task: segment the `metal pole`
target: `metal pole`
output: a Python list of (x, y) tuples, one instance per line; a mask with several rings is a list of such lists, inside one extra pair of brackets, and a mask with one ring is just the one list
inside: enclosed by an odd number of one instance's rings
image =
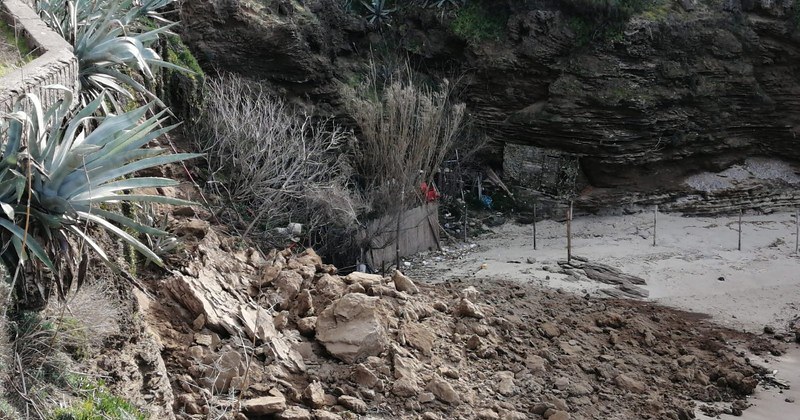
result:
[(738, 250), (741, 251), (742, 247), (742, 221), (743, 209), (740, 209), (740, 212), (738, 220)]
[(567, 215), (567, 262), (570, 263), (571, 261), (571, 232), (572, 210), (573, 204), (571, 200), (570, 203)]
[(653, 238), (653, 246), (656, 246), (657, 232), (657, 221), (658, 209), (658, 205), (656, 205), (654, 209), (654, 219)]
[(538, 202), (534, 201), (533, 208), (533, 247), (535, 251), (537, 248), (537, 242), (536, 221), (536, 209), (537, 203)]

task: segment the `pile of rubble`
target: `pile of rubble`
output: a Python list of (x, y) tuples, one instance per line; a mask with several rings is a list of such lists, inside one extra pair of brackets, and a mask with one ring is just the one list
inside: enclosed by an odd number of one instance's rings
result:
[(747, 407), (745, 398), (758, 384), (761, 371), (728, 343), (731, 332), (704, 324), (682, 313), (635, 301), (588, 299), (500, 281), (490, 284), (451, 283), (427, 286), (396, 272), (390, 277), (355, 272), (342, 277), (310, 249), (298, 254), (274, 251), (265, 257), (252, 249), (237, 249), (236, 240), (224, 237), (199, 220), (185, 220), (175, 230), (183, 232), (193, 258), (175, 262), (182, 267), (167, 277), (149, 281), (158, 296), (146, 309), (146, 318), (161, 340), (168, 375), (173, 386), (175, 414), (181, 419), (206, 417), (304, 419), (376, 418), (469, 419), (669, 418), (692, 419), (696, 401), (729, 401), (733, 413)]

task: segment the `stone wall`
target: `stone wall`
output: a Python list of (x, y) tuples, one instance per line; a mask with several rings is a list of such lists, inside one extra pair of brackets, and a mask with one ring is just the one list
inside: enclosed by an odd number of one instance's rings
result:
[(578, 156), (555, 149), (547, 149), (534, 146), (509, 143), (504, 146), (503, 167), (505, 176), (521, 186), (545, 192), (554, 196), (563, 197), (569, 197), (575, 195), (588, 184), (581, 168)]
[(71, 90), (73, 94), (73, 104), (77, 98), (79, 88), (78, 75), (78, 60), (73, 54), (71, 45), (49, 28), (45, 24), (28, 4), (19, 0), (4, 0), (0, 5), (0, 18), (23, 36), (30, 47), (40, 54), (37, 58), (0, 79), (0, 112), (8, 112), (12, 110), (15, 102), (26, 93), (34, 93), (38, 95), (45, 109), (65, 97), (65, 92), (43, 88), (46, 86), (56, 84), (62, 85)]

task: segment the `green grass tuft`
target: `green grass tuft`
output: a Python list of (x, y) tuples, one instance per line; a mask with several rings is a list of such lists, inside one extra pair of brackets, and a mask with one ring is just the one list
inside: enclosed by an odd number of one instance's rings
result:
[(800, 28), (800, 0), (793, 0), (792, 6), (793, 10), (792, 20), (794, 25), (794, 29), (796, 29)]
[(87, 380), (83, 380), (75, 385), (82, 398), (70, 407), (57, 409), (53, 413), (53, 420), (91, 420), (114, 419), (126, 419), (145, 420), (147, 416), (130, 403), (124, 399), (111, 394), (102, 382), (92, 382)]
[(179, 36), (172, 36), (168, 38), (167, 60), (168, 62), (179, 65), (190, 70), (195, 74), (188, 74), (193, 79), (198, 76), (202, 78), (204, 75), (203, 71), (198, 62), (188, 47), (183, 42)]
[(466, 6), (458, 10), (457, 14), (451, 25), (452, 31), (457, 35), (472, 44), (477, 44), (484, 41), (491, 40), (500, 40), (505, 34), (508, 17), (507, 13), (495, 10), (486, 6), (483, 2), (473, 1)]
[[(0, 77), (1, 77), (24, 65), (29, 62), (34, 58), (28, 45), (24, 38), (16, 34), (13, 27), (4, 22), (0, 21), (0, 43), (4, 44), (0, 49)], [(4, 51), (9, 48), (12, 51)]]

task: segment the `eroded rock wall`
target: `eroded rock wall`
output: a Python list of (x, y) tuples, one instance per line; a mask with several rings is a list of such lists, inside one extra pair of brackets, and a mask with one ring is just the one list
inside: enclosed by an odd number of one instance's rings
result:
[[(387, 68), (391, 57), (407, 55), (418, 72), (459, 79), (460, 92), (474, 118), (497, 143), (522, 145), (505, 149), (505, 161), (518, 161), (534, 154), (526, 146), (558, 153), (568, 161), (577, 160), (580, 173), (575, 193), (590, 208), (619, 205), (619, 197), (646, 196), (645, 202), (697, 193), (684, 179), (703, 171), (719, 172), (752, 156), (777, 157), (792, 165), (800, 159), (796, 138), (800, 127), (800, 32), (796, 29), (795, 7), (790, 0), (703, 2), (653, 1), (617, 24), (587, 20), (573, 2), (494, 2), (486, 13), (504, 17), (499, 33), (481, 40), (468, 39), (453, 26), (459, 11), (444, 12), (414, 6), (400, 7), (392, 16), (391, 26), (371, 27), (335, 0), (240, 2), (204, 0), (183, 4), (183, 36), (206, 66), (245, 74), (268, 82), (279, 95), (314, 106), (317, 112), (342, 116), (340, 85), (350, 83), (373, 61)], [(507, 169), (507, 179), (530, 187), (528, 176)], [(779, 184), (781, 192), (795, 185)]]

